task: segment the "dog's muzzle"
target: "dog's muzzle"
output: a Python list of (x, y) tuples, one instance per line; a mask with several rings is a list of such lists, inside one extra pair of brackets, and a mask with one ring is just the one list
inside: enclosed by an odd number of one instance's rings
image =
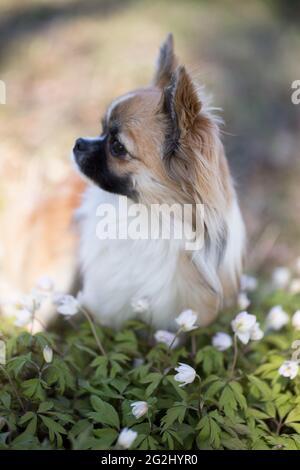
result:
[(133, 187), (130, 175), (126, 175), (120, 176), (112, 171), (109, 167), (107, 160), (108, 160), (106, 149), (107, 145), (107, 136), (100, 136), (102, 137), (90, 138), (78, 138), (75, 143), (73, 150), (74, 159), (81, 173), (103, 189), (111, 193), (124, 195), (133, 198), (137, 199), (137, 193)]
[(78, 138), (75, 143), (73, 150), (74, 156), (77, 163), (80, 167), (88, 158), (96, 155), (103, 151), (104, 147), (104, 138), (98, 137), (93, 138)]

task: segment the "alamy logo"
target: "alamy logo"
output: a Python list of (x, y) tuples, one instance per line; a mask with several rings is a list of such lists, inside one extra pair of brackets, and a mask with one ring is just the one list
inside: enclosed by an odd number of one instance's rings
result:
[(4, 341), (2, 340), (0, 340), (0, 365), (6, 365), (6, 345)]
[(295, 90), (295, 92), (294, 90), (291, 96), (291, 99), (292, 103), (296, 105), (300, 104), (300, 80), (296, 80), (292, 82), (291, 88)]
[(0, 80), (0, 104), (6, 104), (6, 86), (4, 81)]
[(135, 240), (174, 240), (183, 241), (184, 249), (194, 251), (203, 248), (205, 227), (204, 222), (204, 204), (155, 204), (147, 205), (128, 202), (128, 198), (121, 195), (118, 199), (118, 204), (100, 204), (96, 211), (96, 216), (100, 218), (96, 228), (96, 234), (99, 239), (122, 240), (128, 239)]

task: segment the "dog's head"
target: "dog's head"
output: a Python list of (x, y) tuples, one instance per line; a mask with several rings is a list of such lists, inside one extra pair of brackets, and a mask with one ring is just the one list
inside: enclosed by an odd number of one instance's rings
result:
[(223, 192), (226, 185), (224, 179), (220, 174), (222, 169), (226, 180), (227, 168), (222, 152), (217, 122), (210, 113), (185, 67), (178, 65), (173, 49), (173, 39), (170, 34), (160, 50), (157, 69), (151, 86), (131, 92), (113, 101), (103, 119), (103, 128), (100, 136), (93, 138), (78, 138), (75, 144), (74, 151), (75, 159), (82, 173), (106, 191), (128, 196), (136, 200), (149, 202), (195, 200), (202, 202), (213, 203), (209, 195), (217, 196), (216, 186)]

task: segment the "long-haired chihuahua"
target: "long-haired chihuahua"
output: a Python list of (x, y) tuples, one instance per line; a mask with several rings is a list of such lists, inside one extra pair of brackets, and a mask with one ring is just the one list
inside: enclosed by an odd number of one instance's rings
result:
[[(126, 320), (136, 317), (153, 324), (156, 328), (175, 329), (175, 317), (184, 309), (192, 309), (197, 315), (199, 326), (205, 326), (214, 321), (221, 307), (233, 302), (238, 291), (245, 243), (245, 231), (235, 191), (220, 136), (219, 122), (202, 90), (197, 86), (184, 66), (178, 64), (173, 48), (173, 37), (169, 35), (160, 50), (157, 67), (152, 84), (119, 97), (110, 104), (104, 117), (102, 133), (96, 138), (77, 138), (73, 152), (75, 161), (81, 173), (93, 183), (86, 191), (79, 213), (81, 235), (80, 250), (80, 266), (82, 278), (81, 301), (100, 323), (118, 328)], [(139, 203), (149, 208), (154, 205), (192, 205), (194, 219), (199, 207), (204, 208), (202, 229), (203, 245), (197, 250), (186, 249), (184, 244), (173, 238), (139, 239), (130, 238), (104, 239), (97, 238), (97, 208), (104, 204), (117, 208), (122, 197), (127, 199), (129, 205)], [(138, 299), (143, 299), (144, 308), (135, 308)]]

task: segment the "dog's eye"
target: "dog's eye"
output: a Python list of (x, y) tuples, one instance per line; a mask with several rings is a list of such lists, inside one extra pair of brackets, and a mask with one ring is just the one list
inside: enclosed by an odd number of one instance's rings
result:
[(110, 142), (110, 151), (113, 156), (118, 157), (125, 156), (127, 153), (126, 149), (124, 146), (117, 138), (113, 137)]

